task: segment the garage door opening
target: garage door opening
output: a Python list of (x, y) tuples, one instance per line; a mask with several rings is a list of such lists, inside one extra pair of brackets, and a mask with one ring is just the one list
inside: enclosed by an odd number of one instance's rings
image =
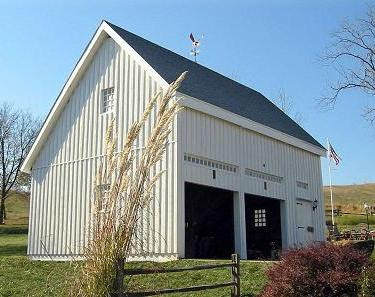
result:
[(233, 192), (216, 188), (189, 183), (185, 183), (185, 258), (216, 259), (228, 259), (234, 251), (234, 230), (233, 207)]
[(275, 259), (279, 250), (281, 250), (282, 244), (281, 227), (280, 204), (280, 200), (254, 195), (246, 194), (245, 197), (246, 231), (247, 253), (248, 259)]

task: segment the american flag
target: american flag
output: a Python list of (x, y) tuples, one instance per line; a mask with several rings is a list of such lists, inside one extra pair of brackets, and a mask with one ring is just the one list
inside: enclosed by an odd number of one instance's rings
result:
[(329, 143), (328, 154), (329, 158), (334, 160), (334, 161), (336, 165), (337, 166), (342, 160), (338, 155), (333, 148), (329, 142), (328, 145)]

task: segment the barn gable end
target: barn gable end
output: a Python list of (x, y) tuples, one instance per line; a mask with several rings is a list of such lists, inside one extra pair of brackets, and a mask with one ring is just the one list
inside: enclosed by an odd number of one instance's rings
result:
[[(117, 150), (121, 150), (124, 136), (132, 123), (142, 115), (145, 106), (150, 97), (165, 86), (162, 80), (140, 59), (129, 50), (124, 49), (112, 37), (106, 36), (79, 77), (59, 114), (49, 132), (32, 165), (32, 196), (30, 209), (29, 242), (28, 253), (35, 259), (47, 259), (49, 255), (59, 255), (60, 259), (82, 254), (86, 242), (92, 195), (92, 187), (96, 171), (103, 155), (104, 139), (107, 128), (113, 118), (116, 118), (119, 146)], [(142, 253), (172, 255), (176, 254), (173, 234), (166, 231), (174, 229), (173, 218), (166, 216), (167, 211), (174, 213), (173, 191), (176, 172), (173, 168), (176, 148), (173, 140), (175, 136), (173, 131), (167, 150), (167, 157), (157, 165), (158, 169), (169, 169), (157, 184), (157, 201), (146, 210), (154, 214), (152, 220), (145, 216), (141, 231), (145, 239), (142, 245)], [(103, 113), (103, 89), (114, 88), (115, 105), (112, 113)], [(134, 150), (138, 154), (144, 146), (154, 114), (143, 130)]]

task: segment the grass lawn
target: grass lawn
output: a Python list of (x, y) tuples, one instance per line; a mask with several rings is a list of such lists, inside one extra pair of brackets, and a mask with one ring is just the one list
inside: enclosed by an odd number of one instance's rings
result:
[[(359, 224), (367, 224), (366, 216), (353, 214), (349, 215), (345, 214), (345, 215), (335, 217), (335, 224), (336, 222), (338, 226), (340, 230), (340, 231), (347, 230), (355, 229), (358, 225)], [(375, 216), (369, 216), (369, 221), (370, 229), (375, 229)], [(331, 219), (330, 217), (326, 219)]]
[[(51, 262), (31, 261), (25, 256), (27, 240), (27, 235), (23, 234), (0, 234), (0, 296), (4, 297), (9, 296), (66, 296), (68, 288), (74, 277), (77, 263), (61, 262)], [(230, 280), (230, 273), (228, 269), (216, 269), (218, 270), (191, 272), (184, 272), (169, 274), (160, 274), (132, 277), (124, 280), (132, 291), (143, 290), (150, 290), (158, 288), (178, 287), (189, 286), (199, 284), (221, 282)], [(266, 280), (265, 275), (265, 270), (273, 263), (243, 261), (241, 267), (241, 287), (244, 296), (254, 296), (262, 290)], [(127, 267), (145, 267), (149, 268), (156, 267), (179, 267), (199, 265), (213, 261), (185, 260), (180, 260), (163, 263), (153, 263), (149, 262), (129, 263)], [(230, 295), (229, 290), (224, 288), (202, 292), (179, 294), (168, 296), (203, 296), (222, 297)]]
[(9, 256), (24, 256), (26, 255), (27, 245), (27, 235), (25, 234), (0, 234), (0, 257)]
[(0, 256), (0, 296), (4, 297), (9, 296), (66, 296), (66, 289), (68, 286), (69, 282), (74, 276), (71, 272), (74, 268), (68, 263), (44, 262), (30, 261), (24, 256)]
[[(366, 224), (367, 222), (367, 220), (365, 215), (358, 215), (352, 214), (350, 215), (346, 214), (344, 215), (335, 217), (335, 221), (340, 225), (351, 225)], [(369, 221), (369, 225), (375, 225), (375, 216), (369, 216), (368, 221)]]

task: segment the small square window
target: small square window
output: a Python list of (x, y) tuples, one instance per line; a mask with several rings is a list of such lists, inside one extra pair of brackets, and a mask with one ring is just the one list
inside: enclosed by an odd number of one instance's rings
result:
[(264, 209), (257, 209), (255, 210), (254, 211), (254, 226), (257, 227), (266, 227), (266, 210)]
[(114, 87), (110, 87), (102, 90), (102, 113), (105, 113), (110, 112), (113, 110), (114, 102)]

